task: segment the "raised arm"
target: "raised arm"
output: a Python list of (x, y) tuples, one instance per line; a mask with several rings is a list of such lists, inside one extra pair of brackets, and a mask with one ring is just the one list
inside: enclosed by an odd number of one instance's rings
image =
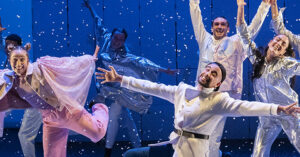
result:
[(223, 98), (220, 106), (223, 108), (218, 112), (224, 112), (221, 114), (225, 114), (227, 116), (234, 116), (232, 117), (239, 116), (264, 116), (277, 115), (284, 114), (293, 116), (297, 116), (295, 114), (300, 112), (300, 108), (295, 106), (298, 103), (294, 103), (286, 106), (282, 106), (274, 104), (258, 102), (253, 102), (238, 100), (231, 98), (227, 95), (223, 95)]
[(0, 18), (0, 51), (1, 49), (4, 50), (3, 37), (2, 32), (7, 29), (2, 27), (1, 16)]
[(201, 48), (201, 46), (206, 37), (210, 35), (205, 29), (203, 22), (203, 21), (200, 8), (199, 6), (200, 0), (190, 0), (189, 4), (190, 6), (190, 14), (194, 31), (195, 37), (197, 41), (199, 46), (200, 46), (199, 48)]
[(249, 33), (251, 41), (252, 40), (254, 40), (257, 35), (258, 34), (265, 19), (269, 11), (270, 5), (270, 0), (262, 0), (262, 2), (259, 7), (256, 14), (252, 20), (251, 23), (248, 28)]
[(278, 11), (277, 0), (271, 0), (271, 5), (272, 17), (272, 21), (271, 23), (273, 28), (277, 35), (278, 34), (282, 34), (287, 36), (288, 37), (290, 42), (294, 48), (295, 48), (298, 52), (300, 56), (300, 35), (296, 35), (291, 32), (292, 31), (287, 30), (285, 26), (284, 26), (282, 13), (284, 10), (285, 9), (281, 9), (279, 13)]
[[(100, 36), (104, 36), (104, 34), (108, 33), (108, 30), (102, 26), (101, 18), (98, 15), (95, 10), (90, 4), (89, 0), (84, 0), (84, 5), (90, 10), (91, 14), (95, 21), (95, 31), (96, 45), (100, 46), (99, 47), (103, 45), (99, 45), (103, 42), (100, 42), (102, 37)], [(96, 48), (97, 50), (97, 47)]]
[(110, 71), (101, 68), (97, 68), (104, 73), (96, 73), (98, 79), (105, 80), (101, 82), (102, 84), (108, 82), (120, 82), (121, 86), (134, 91), (143, 93), (158, 97), (170, 101), (168, 102), (174, 103), (174, 99), (176, 90), (177, 90), (177, 86), (169, 86), (162, 84), (155, 83), (150, 81), (139, 79), (135, 79), (137, 78), (123, 76), (118, 74), (112, 66), (108, 67), (112, 70)]
[(250, 60), (252, 64), (254, 64), (256, 56), (253, 54), (253, 50), (256, 49), (256, 45), (251, 39), (251, 37), (246, 24), (245, 22), (244, 15), (244, 6), (247, 4), (243, 1), (245, 0), (237, 0), (238, 9), (237, 14), (237, 22), (236, 26), (238, 35), (239, 35), (242, 40), (243, 43), (242, 44), (247, 53), (247, 55)]

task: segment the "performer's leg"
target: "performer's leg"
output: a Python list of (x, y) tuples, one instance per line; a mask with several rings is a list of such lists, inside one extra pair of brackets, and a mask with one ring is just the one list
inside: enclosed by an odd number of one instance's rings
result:
[(116, 103), (112, 103), (110, 107), (109, 121), (108, 126), (106, 138), (106, 142), (105, 147), (106, 148), (112, 149), (119, 129), (119, 121), (122, 111), (122, 106)]
[(43, 141), (44, 157), (66, 157), (67, 142), (68, 136), (68, 129), (64, 128), (59, 128), (50, 126), (46, 124), (44, 124), (43, 127)]
[(291, 143), (292, 143), (299, 153), (300, 153), (300, 130), (299, 117), (297, 118), (292, 117), (288, 116), (281, 119), (281, 122), (283, 130), (284, 130), (288, 137)]
[(276, 117), (259, 117), (259, 125), (257, 129), (253, 151), (253, 157), (266, 157), (270, 156), (270, 153), (271, 147), (274, 141), (277, 137), (278, 135), (281, 131), (282, 130), (280, 122)]
[(3, 137), (4, 121), (5, 115), (6, 112), (4, 111), (2, 112), (0, 112), (0, 137)]
[(141, 141), (139, 136), (138, 131), (136, 127), (135, 123), (133, 119), (130, 110), (126, 108), (125, 110), (127, 111), (123, 112), (122, 116), (125, 123), (124, 122), (126, 129), (127, 127), (127, 131), (130, 139), (134, 148), (140, 147), (141, 145)]
[(224, 117), (217, 125), (216, 129), (214, 131), (209, 138), (209, 157), (219, 157), (220, 155), (219, 146), (220, 148), (221, 140), (222, 136), (226, 120), (226, 117)]
[(41, 114), (38, 109), (32, 108), (30, 108), (25, 110), (23, 118), (21, 127), (19, 131), (18, 135), (21, 145), (24, 156), (25, 157), (35, 157), (35, 139), (38, 133), (40, 127), (42, 123), (42, 118)]
[(108, 122), (108, 108), (104, 105), (99, 103), (94, 105), (92, 109), (93, 113), (92, 114), (88, 113), (84, 108), (83, 110), (74, 112), (71, 115), (68, 111), (67, 113), (67, 117), (68, 121), (65, 127), (87, 137), (92, 141), (96, 143), (104, 137), (106, 133)]

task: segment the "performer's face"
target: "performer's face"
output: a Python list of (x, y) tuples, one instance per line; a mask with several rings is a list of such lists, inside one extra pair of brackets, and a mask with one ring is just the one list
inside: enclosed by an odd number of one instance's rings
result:
[(114, 50), (118, 49), (124, 45), (125, 41), (125, 34), (117, 31), (117, 33), (116, 31), (112, 37), (111, 42), (110, 48), (111, 47), (112, 49), (116, 49)]
[(204, 71), (198, 76), (198, 84), (206, 88), (216, 88), (220, 86), (221, 84), (222, 74), (221, 70), (219, 66), (215, 64), (210, 64), (206, 66)]
[(269, 42), (268, 47), (269, 47), (268, 51), (268, 55), (272, 57), (280, 57), (284, 56), (284, 55), (289, 44), (289, 40), (287, 36), (283, 35), (278, 35), (275, 37)]
[(29, 63), (29, 61), (27, 51), (26, 51), (22, 49), (16, 49), (11, 52), (10, 58), (10, 62), (11, 66), (15, 73), (19, 76), (24, 76), (26, 74)]
[(211, 27), (213, 35), (216, 40), (219, 40), (225, 37), (229, 31), (229, 26), (227, 20), (221, 17), (219, 17), (215, 19), (214, 20), (212, 24), (212, 29)]

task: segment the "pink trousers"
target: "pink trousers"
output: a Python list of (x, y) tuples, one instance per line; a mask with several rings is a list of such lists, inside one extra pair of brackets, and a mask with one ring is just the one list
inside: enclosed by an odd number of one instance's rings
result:
[(62, 111), (52, 110), (41, 110), (43, 117), (43, 141), (44, 157), (66, 157), (67, 142), (69, 130), (72, 130), (87, 137), (92, 141), (96, 143), (104, 137), (106, 133), (108, 122), (108, 109), (105, 105), (101, 104), (95, 104), (93, 107), (93, 113), (91, 114), (84, 109), (73, 112), (71, 115), (65, 107)]

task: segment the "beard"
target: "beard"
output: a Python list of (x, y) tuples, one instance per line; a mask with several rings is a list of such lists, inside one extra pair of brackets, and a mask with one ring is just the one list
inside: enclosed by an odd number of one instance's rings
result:
[(210, 88), (209, 87), (211, 80), (210, 78), (206, 78), (206, 79), (205, 83), (203, 83), (199, 80), (201, 79), (198, 79), (198, 83), (202, 86), (206, 88)]

